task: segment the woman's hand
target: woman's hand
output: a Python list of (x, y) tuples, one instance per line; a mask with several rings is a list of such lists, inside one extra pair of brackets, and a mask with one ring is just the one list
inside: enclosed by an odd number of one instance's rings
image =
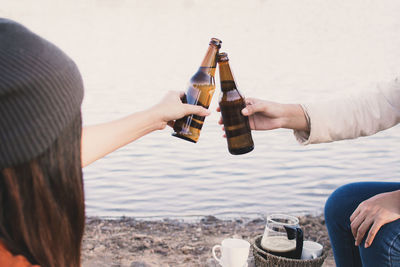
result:
[(158, 104), (151, 108), (159, 118), (161, 125), (160, 129), (164, 129), (167, 124), (173, 128), (174, 121), (183, 117), (190, 114), (195, 114), (201, 116), (208, 116), (210, 113), (210, 111), (200, 106), (182, 103), (182, 99), (184, 95), (184, 92), (173, 91), (169, 91)]
[(185, 115), (194, 114), (201, 116), (206, 116), (210, 114), (208, 110), (202, 107), (182, 103), (181, 98), (185, 94), (182, 92), (169, 91), (158, 104), (146, 110), (137, 112), (120, 119), (96, 125), (84, 127), (82, 133), (82, 166), (86, 166), (89, 164), (119, 148), (147, 134), (156, 130), (160, 130), (165, 128), (167, 124), (173, 126), (174, 120), (184, 117)]
[[(249, 116), (249, 120), (251, 129), (256, 130), (270, 130), (280, 128), (286, 128), (290, 129), (308, 131), (308, 126), (304, 112), (300, 105), (296, 104), (284, 104), (267, 101), (254, 98), (246, 98), (246, 107), (242, 111), (243, 116)], [(223, 124), (222, 117), (218, 124)], [(219, 106), (216, 111), (220, 111)]]
[(365, 248), (369, 247), (372, 243), (379, 229), (384, 225), (400, 218), (400, 190), (391, 192), (383, 193), (374, 196), (369, 199), (362, 202), (353, 213), (350, 218), (352, 232), (355, 239), (355, 245), (358, 246), (361, 242), (367, 231), (369, 230), (368, 235), (365, 241)]

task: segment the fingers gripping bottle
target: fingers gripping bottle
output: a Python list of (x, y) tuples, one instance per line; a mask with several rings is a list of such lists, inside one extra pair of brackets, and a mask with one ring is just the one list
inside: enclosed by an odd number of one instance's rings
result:
[(219, 101), (219, 105), (221, 110), (221, 114), (225, 130), (228, 145), (228, 149), (231, 154), (236, 155), (248, 153), (254, 149), (254, 144), (252, 138), (248, 117), (241, 114), (241, 110), (246, 107), (245, 100), (237, 88), (237, 86), (230, 68), (228, 56), (225, 52), (218, 55), (218, 61), (221, 86), (221, 92)]
[[(189, 83), (188, 89), (184, 97), (183, 102), (190, 104), (202, 106), (208, 109), (215, 89), (215, 76), (217, 61), (217, 55), (222, 42), (216, 38), (212, 38), (205, 56), (198, 71), (193, 75)], [(189, 115), (176, 121), (174, 125), (174, 132), (172, 135), (194, 143), (198, 141), (200, 133), (205, 117), (194, 115)]]

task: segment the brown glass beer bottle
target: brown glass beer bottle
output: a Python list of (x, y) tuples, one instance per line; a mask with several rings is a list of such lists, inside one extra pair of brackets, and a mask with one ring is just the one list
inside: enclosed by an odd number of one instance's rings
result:
[[(209, 44), (209, 47), (198, 71), (192, 76), (183, 102), (190, 104), (203, 106), (205, 108), (209, 107), (215, 88), (215, 76), (217, 61), (217, 55), (222, 42), (216, 38), (212, 38)], [(175, 132), (171, 135), (196, 143), (198, 141), (200, 133), (205, 117), (194, 115), (190, 115), (176, 121), (173, 128)]]
[(220, 53), (218, 56), (218, 61), (221, 86), (221, 92), (219, 101), (219, 105), (224, 126), (228, 145), (228, 149), (231, 154), (236, 155), (248, 153), (254, 149), (254, 144), (252, 138), (248, 117), (241, 114), (241, 110), (246, 107), (245, 101), (238, 89), (234, 79), (233, 74), (230, 68), (229, 61), (227, 53)]

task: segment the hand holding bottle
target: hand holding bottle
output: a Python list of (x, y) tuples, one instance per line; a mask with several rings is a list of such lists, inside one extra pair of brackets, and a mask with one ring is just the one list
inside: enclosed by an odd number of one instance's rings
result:
[(159, 103), (145, 110), (136, 112), (122, 118), (113, 121), (85, 127), (82, 132), (82, 166), (86, 166), (91, 163), (117, 149), (151, 132), (164, 129), (168, 123), (171, 127), (174, 123), (174, 121), (190, 114), (195, 114), (199, 116), (207, 116), (210, 112), (203, 107), (195, 105), (186, 104), (182, 103), (181, 99), (185, 92), (168, 91)]
[[(246, 98), (246, 108), (242, 109), (242, 114), (249, 117), (250, 126), (252, 130), (269, 130), (281, 128), (293, 129), (294, 130), (309, 131), (308, 124), (304, 112), (302, 108), (299, 104), (283, 104), (259, 99), (255, 98)], [(219, 124), (223, 124), (222, 117), (219, 121)], [(218, 107), (216, 111), (221, 111)]]
[(176, 120), (188, 115), (193, 114), (200, 116), (207, 116), (211, 113), (209, 110), (201, 106), (182, 103), (182, 98), (185, 94), (182, 90), (181, 92), (177, 91), (169, 91), (162, 99), (159, 103), (152, 108), (155, 113), (158, 114), (158, 117), (161, 122), (161, 129), (164, 129), (167, 124), (172, 127)]

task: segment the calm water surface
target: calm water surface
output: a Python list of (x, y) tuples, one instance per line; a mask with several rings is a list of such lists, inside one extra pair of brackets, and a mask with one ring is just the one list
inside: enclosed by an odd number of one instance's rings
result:
[[(310, 0), (288, 1), (255, 0), (243, 1), (205, 1), (195, 0), (159, 1), (96, 0), (78, 1), (14, 1), (0, 0), (0, 15), (20, 21), (58, 45), (76, 61), (84, 78), (86, 90), (83, 106), (84, 124), (93, 124), (109, 121), (147, 108), (155, 103), (168, 90), (185, 90), (186, 83), (199, 66), (211, 36), (223, 39), (222, 47), (230, 56), (232, 67), (241, 90), (245, 95), (283, 102), (303, 102), (323, 100), (365, 91), (378, 81), (389, 80), (400, 73), (400, 1), (326, 1)], [(400, 125), (371, 137), (320, 145), (300, 146), (288, 129), (269, 132), (253, 132), (255, 150), (247, 155), (233, 156), (229, 154), (218, 121), (218, 113), (214, 113), (206, 119), (199, 143), (194, 144), (172, 137), (170, 129), (153, 133), (115, 152), (84, 169), (87, 211), (88, 215), (150, 217), (154, 218), (173, 217), (188, 218), (210, 214), (222, 217), (243, 216), (256, 216), (276, 211), (284, 211), (293, 213), (320, 212), (327, 197), (335, 188), (346, 183), (360, 181), (400, 181)], [(218, 86), (210, 108), (215, 111), (219, 91)]]

